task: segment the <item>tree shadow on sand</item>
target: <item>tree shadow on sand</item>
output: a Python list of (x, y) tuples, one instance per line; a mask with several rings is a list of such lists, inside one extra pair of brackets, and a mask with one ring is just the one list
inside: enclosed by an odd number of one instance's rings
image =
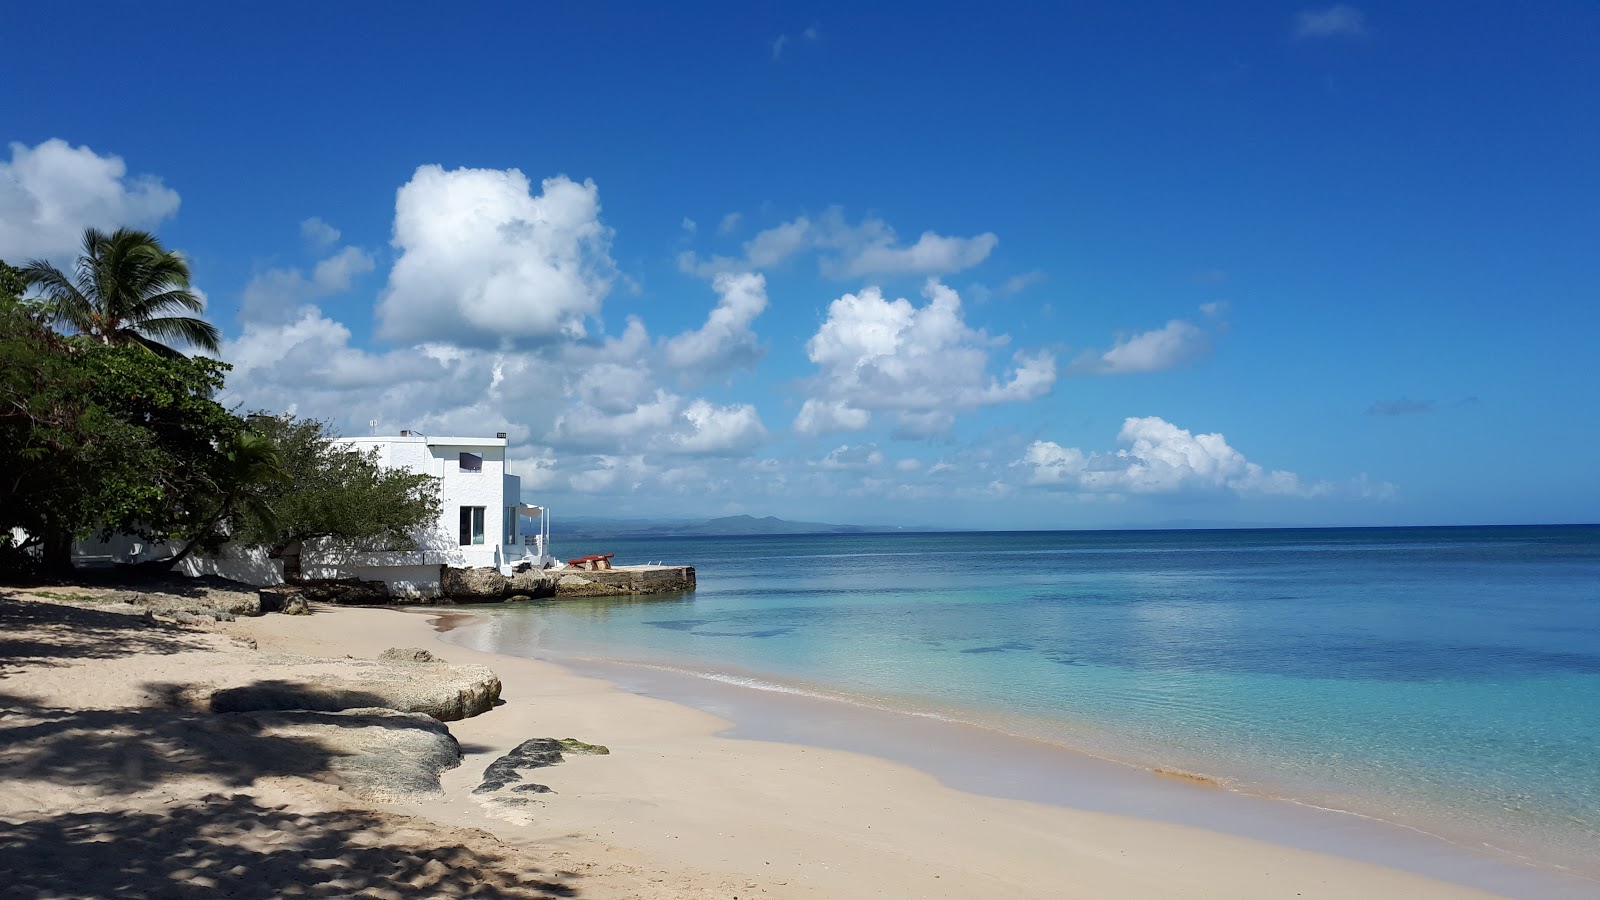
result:
[(0, 592), (0, 671), (20, 669), (29, 666), (56, 666), (73, 659), (110, 659), (145, 653), (171, 654), (210, 648), (204, 638), (191, 631), (128, 614), (60, 604), (23, 601)]
[(281, 806), (263, 805), (251, 796), (215, 794), (157, 812), (76, 812), (28, 822), (0, 822), (0, 882), (6, 883), (6, 896), (143, 897), (198, 898), (231, 897), (403, 897), (561, 898), (579, 895), (571, 885), (502, 852), (491, 837), (481, 832), (452, 832), (441, 843), (438, 830), (412, 819), (347, 809), (300, 814)]
[(168, 779), (191, 776), (212, 777), (230, 786), (243, 787), (268, 776), (298, 776), (316, 779), (328, 772), (336, 754), (311, 741), (272, 736), (249, 717), (230, 717), (157, 709), (69, 710), (44, 707), (22, 698), (0, 694), (0, 780), (37, 779), (60, 785), (91, 787), (103, 793), (128, 794), (148, 789)]

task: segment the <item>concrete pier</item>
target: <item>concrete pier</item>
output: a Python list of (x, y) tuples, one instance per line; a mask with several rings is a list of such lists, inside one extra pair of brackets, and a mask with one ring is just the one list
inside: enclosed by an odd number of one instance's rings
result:
[(551, 570), (544, 574), (556, 578), (556, 597), (581, 597), (623, 595), (641, 595), (693, 591), (696, 586), (695, 568), (690, 566), (628, 565), (596, 571), (564, 569)]

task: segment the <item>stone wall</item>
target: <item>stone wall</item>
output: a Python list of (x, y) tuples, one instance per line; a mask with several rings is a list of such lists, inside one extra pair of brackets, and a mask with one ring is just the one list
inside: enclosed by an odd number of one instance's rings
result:
[(562, 597), (657, 594), (694, 591), (696, 586), (695, 569), (691, 566), (629, 566), (599, 571), (578, 571), (556, 570), (552, 573), (558, 576), (555, 595)]

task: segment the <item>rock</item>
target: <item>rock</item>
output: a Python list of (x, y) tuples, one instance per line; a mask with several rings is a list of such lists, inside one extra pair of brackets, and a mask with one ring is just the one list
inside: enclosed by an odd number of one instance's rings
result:
[(391, 648), (384, 651), (379, 655), (378, 660), (386, 662), (419, 663), (445, 662), (426, 649), (414, 648)]
[(311, 611), (310, 604), (304, 596), (297, 592), (286, 597), (282, 613), (286, 615), (309, 615)]
[(589, 755), (609, 755), (609, 749), (603, 746), (585, 743), (571, 738), (559, 740), (550, 738), (526, 740), (511, 751), (492, 762), (485, 770), (481, 784), (473, 790), (474, 794), (493, 793), (523, 779), (520, 770), (529, 770), (553, 765), (563, 761), (563, 751)]
[(508, 592), (508, 579), (496, 569), (487, 567), (471, 568), (460, 568), (445, 566), (441, 578), (441, 592), (443, 596), (457, 601), (476, 602), (499, 600)]
[(482, 781), (471, 793), (497, 817), (523, 824), (530, 824), (532, 809), (542, 803), (524, 795), (555, 793), (546, 785), (523, 781), (523, 772), (553, 765), (564, 760), (563, 752), (601, 755), (610, 753), (607, 748), (572, 739), (539, 738), (526, 740), (511, 751), (495, 760), (485, 769)]
[(499, 698), (502, 683), (492, 671), (482, 666), (451, 665), (436, 660), (423, 666), (414, 661), (315, 658), (271, 655), (252, 658), (250, 667), (240, 673), (233, 687), (198, 686), (186, 689), (176, 701), (182, 705), (219, 712), (242, 712), (276, 710), (334, 711), (378, 707), (402, 712), (426, 714), (440, 721), (454, 721), (476, 715), (493, 707)]
[(512, 575), (507, 591), (511, 596), (521, 598), (538, 598), (555, 596), (557, 590), (555, 577), (542, 571), (523, 571)]
[(355, 578), (343, 579), (310, 579), (297, 582), (294, 586), (307, 600), (340, 605), (386, 605), (394, 601), (386, 583)]
[(556, 591), (557, 596), (608, 596), (628, 593), (623, 589), (615, 586), (592, 578), (573, 574), (562, 574), (557, 582)]
[(442, 723), (426, 715), (402, 713), (380, 708), (360, 708), (335, 712), (317, 711), (289, 711), (236, 713), (217, 717), (220, 728), (231, 731), (246, 731), (256, 738), (290, 740), (289, 747), (305, 741), (327, 756), (327, 770), (340, 787), (362, 798), (388, 802), (440, 795), (440, 772), (459, 766), (462, 756), (459, 744)]

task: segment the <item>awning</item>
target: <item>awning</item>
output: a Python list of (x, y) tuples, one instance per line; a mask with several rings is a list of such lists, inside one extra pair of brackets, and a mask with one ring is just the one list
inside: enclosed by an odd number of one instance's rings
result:
[(532, 518), (540, 518), (543, 513), (543, 509), (537, 505), (525, 504), (519, 504), (519, 510), (520, 514)]

